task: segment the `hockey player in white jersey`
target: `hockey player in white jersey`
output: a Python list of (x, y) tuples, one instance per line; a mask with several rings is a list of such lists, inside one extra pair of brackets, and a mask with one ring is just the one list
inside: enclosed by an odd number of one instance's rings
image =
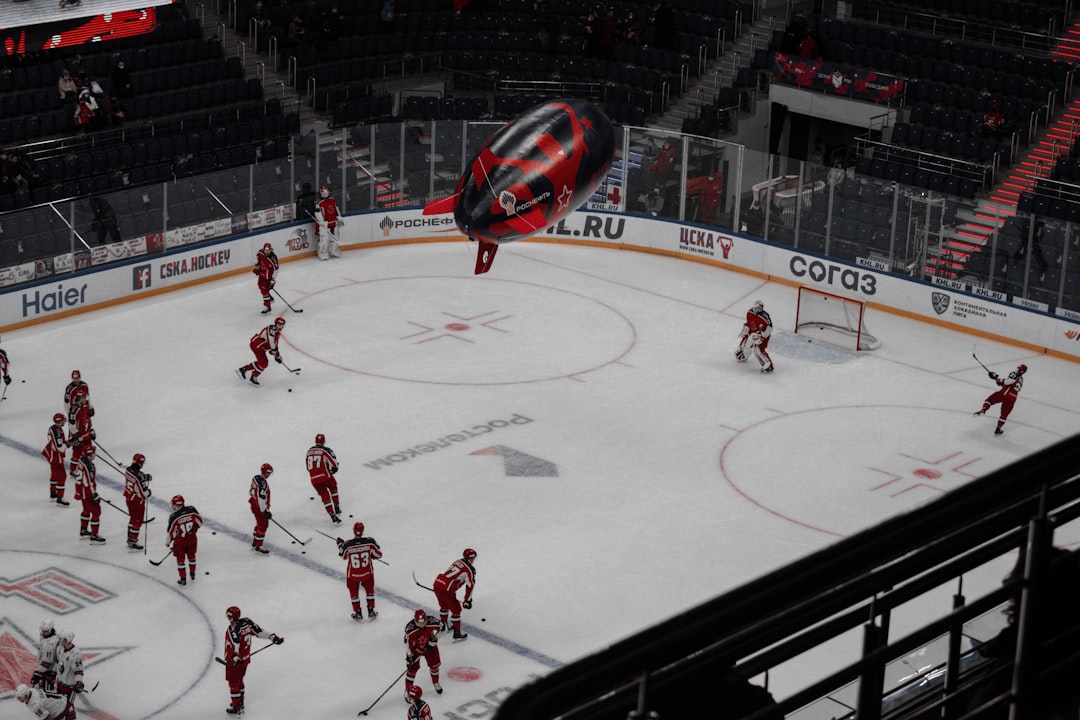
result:
[(42, 720), (60, 720), (67, 715), (71, 701), (67, 697), (46, 693), (40, 689), (33, 689), (23, 683), (16, 687), (15, 695), (17, 700), (26, 705), (33, 716)]

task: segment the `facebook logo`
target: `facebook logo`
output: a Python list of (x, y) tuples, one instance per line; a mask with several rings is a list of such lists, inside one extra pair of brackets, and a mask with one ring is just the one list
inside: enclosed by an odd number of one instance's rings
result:
[(133, 290), (149, 289), (151, 285), (151, 264), (144, 264), (133, 267)]

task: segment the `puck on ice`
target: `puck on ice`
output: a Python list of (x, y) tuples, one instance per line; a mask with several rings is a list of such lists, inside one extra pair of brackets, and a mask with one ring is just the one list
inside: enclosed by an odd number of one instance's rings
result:
[(206, 571), (205, 574), (206, 575), (208, 576), (210, 574), (209, 571)]
[(302, 554), (306, 554), (306, 551), (302, 551)]
[(289, 388), (288, 391), (289, 392), (291, 393), (292, 392), (292, 388)]
[(483, 622), (486, 622), (486, 618), (481, 618), (482, 623)]
[(24, 379), (20, 381), (22, 382), (21, 383), (25, 384), (26, 381)]
[(212, 534), (215, 535), (216, 535), (216, 531), (212, 531)]

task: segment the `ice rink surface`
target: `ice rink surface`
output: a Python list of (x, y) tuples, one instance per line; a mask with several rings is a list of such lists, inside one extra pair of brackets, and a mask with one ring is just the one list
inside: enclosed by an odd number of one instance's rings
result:
[[(3, 335), (15, 380), (0, 407), (0, 456), (6, 496), (0, 518), (0, 717), (23, 717), (11, 690), (32, 671), (39, 620), (46, 616), (74, 632), (87, 657), (87, 685), (101, 684), (78, 702), (81, 717), (130, 719), (223, 717), (229, 693), (220, 664), (228, 605), (287, 640), (254, 658), (247, 675), (246, 716), (268, 720), (355, 718), (404, 670), (403, 628), (415, 608), (438, 609), (425, 586), (468, 546), (478, 550), (475, 606), (465, 614), (467, 642), (441, 641), (443, 695), (436, 696), (423, 668), (418, 678), (438, 718), (484, 718), (513, 687), (789, 562), (1080, 431), (1080, 384), (1075, 364), (871, 310), (867, 324), (883, 345), (873, 352), (842, 352), (793, 334), (796, 289), (696, 263), (632, 252), (523, 243), (504, 247), (490, 275), (472, 276), (474, 248), (463, 242), (349, 252), (327, 263), (309, 259), (282, 265), (277, 288), (302, 314), (274, 305), (287, 321), (282, 355), (297, 376), (272, 363), (257, 389), (238, 379), (234, 369), (251, 360), (247, 339), (267, 324), (253, 276), (245, 275)], [(78, 540), (79, 510), (48, 503), (48, 467), (39, 454), (73, 368), (89, 383), (100, 450), (124, 464), (144, 452), (153, 492), (146, 554), (125, 548), (125, 516), (103, 507), (104, 547)], [(334, 543), (317, 532), (346, 536), (357, 519), (380, 544), (389, 565), (376, 566), (378, 620), (355, 623)], [(161, 567), (168, 498), (179, 492), (202, 513), (198, 581), (180, 589), (171, 556)], [(337, 454), (345, 526), (333, 528), (304, 471), (305, 452), (320, 431)], [(774, 319), (773, 375), (733, 359), (745, 310), (760, 297)], [(996, 408), (986, 417), (971, 416), (994, 387), (971, 353), (1003, 375), (1022, 362), (1031, 368), (1003, 436), (993, 436)], [(253, 521), (247, 505), (248, 484), (263, 462), (270, 462), (273, 518), (306, 544), (301, 546), (272, 523), (265, 558), (249, 551)], [(794, 666), (769, 677), (777, 696), (800, 687), (814, 668)], [(406, 711), (400, 682), (371, 712), (371, 718), (402, 718)], [(123, 508), (121, 475), (98, 462), (100, 494)], [(997, 584), (1007, 568), (994, 568), (967, 583)]]

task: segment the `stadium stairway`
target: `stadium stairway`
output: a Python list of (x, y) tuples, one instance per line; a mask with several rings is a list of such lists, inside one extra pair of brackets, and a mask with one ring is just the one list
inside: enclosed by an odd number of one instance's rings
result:
[(226, 17), (221, 14), (222, 8), (221, 3), (214, 3), (216, 10), (201, 3), (195, 6), (194, 12), (202, 27), (204, 37), (218, 36), (226, 57), (240, 57), (245, 78), (257, 78), (262, 82), (264, 98), (278, 98), (285, 112), (299, 112), (301, 132), (320, 131), (327, 126), (326, 118), (320, 118), (308, 104), (302, 100), (285, 75), (276, 69), (269, 56), (261, 56), (254, 45), (248, 46), (248, 38), (244, 38), (230, 28)]
[[(1033, 190), (1038, 180), (1050, 177), (1058, 157), (1069, 154), (1077, 137), (1077, 128), (1080, 123), (1080, 99), (1072, 98), (1065, 101), (1065, 108), (1052, 125), (1042, 132), (1023, 157), (1013, 164), (1004, 178), (997, 182), (988, 195), (973, 212), (958, 213), (958, 219), (963, 218), (946, 241), (940, 256), (930, 263), (930, 269), (945, 277), (954, 277), (962, 268), (971, 254), (988, 243), (1004, 222), (1017, 213), (1017, 205), (1023, 193)], [(1080, 22), (1065, 32), (1057, 48), (1052, 53), (1053, 57), (1080, 64)]]

